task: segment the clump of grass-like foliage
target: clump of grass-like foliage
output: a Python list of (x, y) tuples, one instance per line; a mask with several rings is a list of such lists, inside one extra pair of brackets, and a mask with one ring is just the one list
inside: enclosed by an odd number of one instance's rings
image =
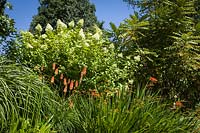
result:
[(48, 132), (51, 126), (48, 121), (51, 119), (51, 116), (45, 118), (48, 114), (50, 108), (54, 102), (53, 98), (53, 94), (49, 87), (42, 83), (36, 75), (32, 71), (25, 67), (16, 64), (6, 60), (1, 57), (0, 60), (0, 117), (0, 132), (34, 132), (39, 131), (44, 132)]
[(179, 112), (170, 110), (168, 106), (160, 102), (160, 98), (159, 97), (147, 94), (144, 93), (144, 89), (138, 87), (137, 91), (120, 91), (112, 95), (103, 96), (99, 97), (74, 95), (71, 99), (73, 103), (72, 111), (75, 111), (75, 117), (79, 118), (82, 131), (83, 132), (124, 132), (128, 133), (129, 132), (139, 133), (146, 132), (144, 133), (161, 132), (189, 132), (194, 131), (197, 125), (196, 121), (192, 115), (185, 116)]

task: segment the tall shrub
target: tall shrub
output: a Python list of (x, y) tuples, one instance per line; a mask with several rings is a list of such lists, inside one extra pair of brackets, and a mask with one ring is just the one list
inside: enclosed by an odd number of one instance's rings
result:
[[(52, 83), (58, 83), (57, 85), (61, 84), (62, 88), (66, 80), (62, 78), (60, 79), (61, 75), (68, 79), (71, 79), (72, 83), (77, 81), (80, 83), (82, 79), (80, 78), (82, 69), (85, 69), (83, 81), (88, 86), (84, 85), (87, 89), (93, 89), (97, 88), (97, 85), (104, 85), (105, 88), (109, 86), (114, 86), (118, 83), (124, 83), (128, 81), (128, 77), (134, 73), (138, 66), (137, 65), (140, 61), (136, 59), (134, 61), (129, 57), (123, 57), (123, 54), (119, 53), (115, 53), (114, 46), (108, 39), (109, 38), (104, 37), (102, 31), (96, 26), (93, 27), (95, 32), (84, 31), (82, 28), (83, 24), (83, 20), (81, 20), (75, 25), (74, 21), (68, 23), (69, 27), (59, 20), (57, 22), (57, 26), (54, 30), (49, 23), (47, 24), (44, 35), (42, 32), (42, 28), (40, 25), (36, 26), (36, 35), (29, 32), (21, 32), (21, 36), (14, 45), (16, 49), (10, 54), (15, 54), (15, 60), (30, 67), (39, 73), (43, 78), (50, 81), (52, 77)], [(55, 66), (52, 69), (52, 63)]]
[(148, 21), (149, 25), (147, 26), (149, 30), (142, 32), (145, 35), (140, 39), (139, 46), (143, 48), (147, 48), (151, 51), (157, 52), (159, 58), (155, 58), (153, 63), (147, 65), (148, 73), (153, 74), (159, 78), (159, 84), (157, 84), (157, 88), (160, 89), (163, 95), (167, 95), (171, 98), (175, 95), (179, 95), (181, 99), (194, 102), (199, 101), (199, 96), (195, 93), (199, 91), (199, 74), (198, 72), (200, 68), (199, 65), (199, 37), (198, 10), (198, 6), (196, 6), (197, 0), (162, 0), (164, 1), (156, 0), (146, 0), (142, 1), (130, 0), (124, 0), (130, 4), (139, 7), (139, 16), (147, 21)]

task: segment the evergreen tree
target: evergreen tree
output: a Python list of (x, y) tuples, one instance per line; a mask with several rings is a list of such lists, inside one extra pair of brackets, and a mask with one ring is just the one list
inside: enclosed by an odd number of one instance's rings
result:
[(6, 38), (7, 37), (12, 33), (15, 31), (14, 28), (14, 20), (10, 18), (9, 17), (6, 13), (5, 15), (4, 9), (5, 11), (6, 6), (10, 8), (11, 8), (11, 5), (9, 3), (8, 4), (6, 0), (0, 0), (0, 42), (1, 44), (3, 40), (4, 41)]
[(65, 23), (68, 23), (72, 21), (72, 20), (76, 22), (81, 19), (84, 19), (84, 28), (92, 26), (98, 23), (97, 19), (95, 15), (95, 6), (88, 1), (90, 0), (39, 0), (40, 4), (39, 8), (38, 9), (38, 14), (34, 16), (30, 26), (30, 31), (33, 32), (34, 32), (34, 28), (35, 28), (37, 24), (39, 24), (43, 27), (46, 27), (47, 23), (51, 24), (53, 27), (54, 28), (55, 28), (57, 20), (59, 19)]

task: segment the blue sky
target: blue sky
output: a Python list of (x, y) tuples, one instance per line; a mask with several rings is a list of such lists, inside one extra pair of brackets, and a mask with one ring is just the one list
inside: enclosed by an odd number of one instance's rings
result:
[[(109, 28), (109, 23), (112, 22), (116, 24), (117, 25), (124, 20), (124, 19), (129, 17), (129, 15), (133, 13), (133, 9), (126, 4), (128, 3), (124, 3), (123, 0), (90, 0), (91, 2), (91, 3), (95, 4), (96, 8), (96, 15), (99, 21), (105, 21), (104, 27), (107, 28)], [(37, 14), (37, 9), (39, 5), (39, 4), (38, 0), (8, 0), (13, 6), (13, 10), (6, 10), (6, 13), (8, 13), (10, 17), (14, 19), (16, 23), (15, 26), (18, 30), (28, 30), (30, 23), (32, 19), (32, 16)]]

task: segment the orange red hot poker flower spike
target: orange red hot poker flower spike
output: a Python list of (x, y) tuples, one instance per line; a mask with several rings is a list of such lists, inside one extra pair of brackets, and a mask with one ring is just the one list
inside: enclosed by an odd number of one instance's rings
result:
[(79, 87), (78, 86), (78, 80), (76, 80), (75, 84), (75, 88)]
[[(53, 63), (52, 66), (53, 72), (54, 70), (54, 74), (51, 78), (51, 82), (52, 84), (55, 83), (55, 78), (57, 77), (58, 73), (59, 75), (59, 78), (62, 83), (63, 81), (64, 89), (63, 87), (63, 92), (66, 94), (69, 88), (70, 91), (74, 89), (74, 91), (76, 90), (81, 83), (82, 82), (82, 78), (86, 75), (87, 71), (87, 67), (85, 66), (82, 68), (80, 78), (79, 80), (70, 80), (70, 79), (65, 77), (63, 73), (61, 73), (59, 74), (59, 70), (59, 67), (55, 64), (57, 63)], [(93, 93), (93, 95), (97, 96), (99, 94)]]
[(60, 76), (60, 80), (61, 80), (65, 77), (64, 76), (61, 72)]
[(74, 82), (75, 81), (71, 80), (70, 85), (70, 90), (72, 90), (74, 86)]
[(55, 78), (53, 77), (55, 76), (52, 76), (51, 81), (51, 83), (54, 83)]
[(55, 75), (58, 75), (59, 69), (57, 67), (55, 70)]
[(67, 84), (64, 88), (63, 92), (66, 94), (67, 90)]
[(56, 63), (53, 63), (52, 65), (52, 69), (55, 70), (56, 66)]
[(67, 80), (68, 79), (64, 78), (63, 83), (66, 87), (67, 84)]

